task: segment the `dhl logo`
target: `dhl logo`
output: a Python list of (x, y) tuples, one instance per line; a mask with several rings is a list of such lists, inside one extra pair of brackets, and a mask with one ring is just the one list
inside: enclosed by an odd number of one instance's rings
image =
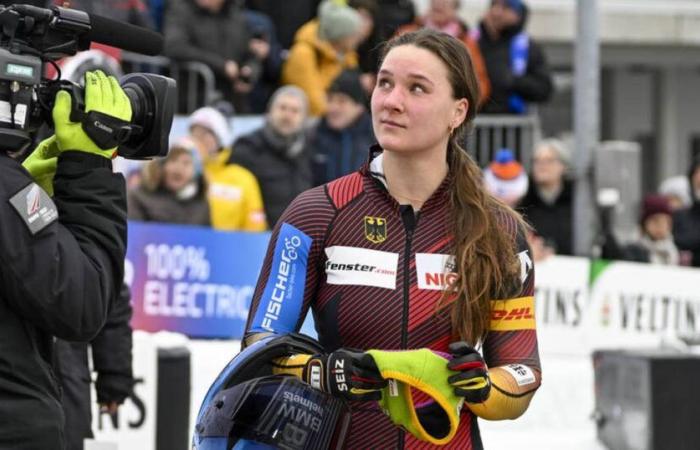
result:
[(492, 301), (492, 305), (490, 326), (490, 330), (497, 331), (511, 331), (518, 330), (535, 329), (534, 301), (534, 297), (530, 296), (513, 299)]
[(491, 316), (491, 320), (509, 320), (530, 319), (534, 318), (530, 308), (515, 308), (511, 310), (502, 309), (500, 310), (493, 310)]

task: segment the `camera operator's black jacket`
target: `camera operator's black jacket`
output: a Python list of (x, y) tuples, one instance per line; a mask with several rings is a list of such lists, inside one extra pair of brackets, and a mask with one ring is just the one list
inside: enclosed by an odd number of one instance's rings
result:
[(131, 298), (128, 286), (124, 283), (119, 294), (110, 306), (106, 323), (97, 336), (91, 342), (73, 342), (57, 339), (54, 345), (54, 366), (63, 394), (62, 402), (66, 424), (64, 428), (65, 432), (66, 450), (82, 450), (84, 438), (92, 438), (91, 389), (91, 374), (88, 359), (88, 345), (91, 349), (93, 370), (98, 374), (95, 385), (97, 396), (93, 401), (103, 404), (114, 402), (121, 404), (132, 392), (134, 382), (132, 368), (132, 330), (129, 323), (132, 315)]
[(54, 202), (59, 218), (33, 234), (20, 214), (21, 205), (25, 204), (28, 211), (50, 211), (54, 206), (45, 198), (32, 203), (32, 191), (17, 203), (17, 194), (32, 184), (31, 176), (16, 162), (0, 151), (0, 449), (59, 449), (63, 447), (63, 415), (60, 403), (60, 391), (51, 368), (53, 336), (75, 341), (92, 339), (104, 324), (110, 303), (118, 293), (122, 282), (126, 240), (126, 206), (123, 177), (111, 173), (111, 161), (103, 157), (79, 152), (66, 152), (60, 156), (54, 182)]

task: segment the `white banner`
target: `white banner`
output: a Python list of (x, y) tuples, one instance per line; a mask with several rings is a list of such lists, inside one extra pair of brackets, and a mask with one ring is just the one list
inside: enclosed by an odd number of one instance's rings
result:
[(662, 266), (638, 263), (598, 261), (592, 264), (588, 259), (569, 257), (552, 257), (536, 265), (536, 313), (540, 352), (544, 355), (550, 354), (587, 355), (594, 349), (605, 348), (624, 348), (657, 347), (663, 342), (676, 341), (681, 337), (700, 337), (700, 269)]
[(620, 262), (614, 262), (600, 272), (591, 287), (591, 302), (585, 328), (595, 332), (588, 338), (593, 348), (652, 347), (658, 346), (663, 342), (674, 342), (683, 337), (697, 338), (700, 334), (700, 270), (681, 267), (658, 266)]

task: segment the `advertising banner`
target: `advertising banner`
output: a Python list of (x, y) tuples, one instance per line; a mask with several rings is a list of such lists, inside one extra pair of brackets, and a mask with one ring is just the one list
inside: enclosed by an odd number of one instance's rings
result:
[(655, 347), (665, 343), (678, 344), (680, 339), (699, 339), (700, 335), (700, 269), (675, 267), (626, 262), (594, 260), (579, 258), (554, 256), (536, 265), (536, 311), (539, 347), (543, 355), (551, 354), (588, 355), (593, 349)]
[(129, 222), (129, 242), (125, 267), (125, 278), (131, 288), (133, 311), (132, 326), (136, 329), (153, 332), (164, 330), (182, 333), (191, 337), (241, 339), (251, 300), (269, 239), (269, 233), (221, 232), (202, 227)]
[(595, 263), (592, 275), (591, 294), (589, 313), (585, 324), (586, 328), (595, 332), (590, 335), (589, 339), (595, 348), (645, 347), (657, 346), (663, 343), (677, 344), (680, 339), (698, 340), (700, 332), (700, 270), (686, 267), (674, 267), (622, 262), (607, 263), (600, 261)]

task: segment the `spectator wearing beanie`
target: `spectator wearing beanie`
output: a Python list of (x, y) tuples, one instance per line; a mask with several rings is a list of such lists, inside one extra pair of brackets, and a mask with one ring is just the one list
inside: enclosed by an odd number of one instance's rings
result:
[(256, 178), (250, 171), (236, 164), (228, 164), (231, 153), (229, 146), (232, 138), (228, 121), (216, 108), (204, 107), (194, 112), (189, 118), (191, 138), (202, 160), (203, 171), (208, 187), (207, 192), (212, 226), (216, 229), (234, 231), (264, 231), (267, 227), (260, 189)]
[(210, 222), (210, 215), (203, 172), (201, 159), (198, 152), (191, 141), (181, 140), (172, 146), (166, 157), (150, 161), (144, 166), (140, 185), (128, 191), (128, 217), (132, 220), (209, 226)]
[(516, 160), (512, 151), (508, 149), (501, 149), (497, 153), (494, 159), (484, 171), (484, 182), (487, 189), (490, 193), (511, 207), (515, 206), (526, 193), (528, 188), (528, 178), (522, 165)]
[(367, 99), (361, 83), (359, 71), (349, 70), (341, 73), (333, 82), (329, 88), (326, 113), (311, 132), (312, 137), (310, 147), (313, 152), (312, 160), (315, 185), (321, 185), (355, 171), (366, 161), (369, 148), (375, 141), (371, 118), (366, 106)]
[(606, 232), (605, 243), (602, 250), (604, 259), (622, 260), (667, 265), (678, 265), (680, 260), (679, 252), (673, 241), (672, 231), (672, 212), (667, 198), (661, 195), (652, 194), (645, 197), (641, 206), (640, 221), (641, 236), (637, 241), (624, 245), (619, 245), (614, 235), (610, 232)]
[(282, 70), (282, 84), (293, 84), (300, 87), (308, 96), (311, 116), (321, 116), (326, 110), (326, 91), (332, 82), (343, 69), (358, 67), (358, 58), (355, 50), (360, 40), (361, 17), (357, 11), (338, 0), (326, 0), (319, 6), (318, 18), (308, 22), (297, 32), (294, 43)]
[(563, 142), (557, 139), (546, 139), (537, 144), (533, 156), (529, 187), (527, 193), (518, 206), (518, 210), (523, 214), (525, 219), (532, 227), (536, 235), (543, 239), (545, 245), (551, 249), (555, 254), (566, 255), (573, 255), (573, 183), (566, 176), (568, 168), (569, 154), (567, 149)]
[(644, 198), (640, 220), (642, 235), (639, 241), (639, 245), (648, 253), (648, 262), (655, 264), (672, 265), (679, 265), (679, 252), (673, 241), (672, 228), (672, 213), (668, 199), (661, 195), (649, 195)]
[(691, 253), (692, 265), (695, 267), (700, 267), (700, 155), (697, 155), (689, 171), (688, 178), (690, 182), (690, 188), (692, 203), (690, 207), (683, 210), (677, 211), (674, 217), (674, 224), (673, 233), (676, 245), (682, 251), (686, 251)]

